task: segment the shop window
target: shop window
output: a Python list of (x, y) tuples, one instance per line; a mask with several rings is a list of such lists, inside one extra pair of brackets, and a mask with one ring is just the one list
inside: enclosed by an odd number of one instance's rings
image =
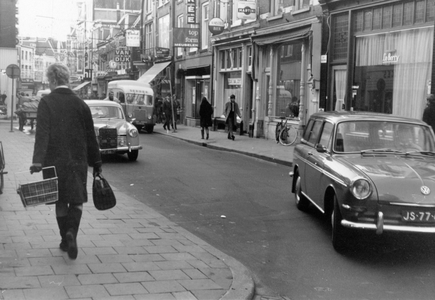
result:
[[(431, 77), (431, 69), (434, 27), (427, 27), (374, 35), (358, 37), (356, 41), (356, 52), (354, 80), (353, 86), (357, 87), (352, 98), (352, 105), (355, 110), (389, 113), (402, 116), (420, 119), (426, 103), (420, 99), (425, 99), (428, 92), (428, 87)], [(410, 49), (409, 45), (414, 45)]]
[(270, 6), (272, 15), (279, 15), (289, 11), (293, 10), (293, 9), (295, 5), (295, 0), (270, 0)]
[(241, 69), (243, 56), (241, 47), (230, 49), (220, 51), (221, 57), (221, 70), (237, 70)]
[(276, 97), (274, 115), (280, 117), (298, 117), (299, 112), (300, 94), (301, 64), (302, 54), (301, 56), (302, 43), (294, 43), (292, 44), (285, 44), (280, 46), (278, 50), (277, 74)]
[(404, 25), (409, 25), (413, 24), (414, 8), (414, 2), (406, 2), (404, 5), (403, 24)]

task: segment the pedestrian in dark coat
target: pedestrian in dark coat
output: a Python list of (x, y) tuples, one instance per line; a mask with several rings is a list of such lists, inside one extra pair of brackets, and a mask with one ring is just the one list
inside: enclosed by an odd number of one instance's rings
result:
[(432, 128), (435, 133), (435, 95), (432, 94), (427, 97), (427, 105), (425, 109), (424, 110), (423, 117), (423, 121), (425, 122), (432, 127)]
[(200, 106), (199, 115), (200, 113), (200, 116), (201, 138), (204, 139), (204, 130), (206, 133), (206, 139), (209, 139), (209, 127), (212, 126), (212, 121), (213, 109), (211, 105), (208, 101), (206, 97), (203, 97)]
[(36, 131), (33, 159), (33, 163), (30, 168), (31, 173), (41, 171), (42, 167), (55, 166), (58, 180), (59, 199), (56, 203), (56, 216), (62, 240), (60, 246), (61, 250), (66, 251), (71, 259), (76, 259), (78, 251), (76, 239), (83, 210), (83, 203), (87, 202), (87, 178), (88, 166), (94, 167), (94, 175), (101, 172), (101, 160), (90, 109), (85, 102), (81, 99), (68, 87), (69, 79), (69, 70), (64, 64), (56, 63), (49, 66), (46, 74), (49, 81), (49, 85), (52, 92), (42, 98), (38, 106), (37, 115), (37, 121), (38, 127)]
[(165, 130), (169, 131), (172, 121), (172, 107), (169, 94), (168, 96), (167, 94), (163, 103), (163, 109), (164, 119), (165, 121), (163, 127)]
[(241, 114), (237, 102), (235, 102), (235, 95), (231, 95), (230, 97), (230, 101), (228, 101), (225, 105), (224, 115), (225, 115), (226, 124), (228, 124), (228, 139), (232, 139), (234, 141), (235, 137), (233, 132), (237, 129), (237, 116), (241, 118)]

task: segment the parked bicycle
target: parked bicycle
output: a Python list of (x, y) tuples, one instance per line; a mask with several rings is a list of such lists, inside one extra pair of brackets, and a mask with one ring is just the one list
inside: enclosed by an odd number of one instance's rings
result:
[(298, 137), (298, 129), (295, 125), (288, 123), (288, 119), (283, 117), (281, 117), (281, 122), (277, 123), (275, 133), (276, 142), (282, 144), (280, 145), (289, 146), (293, 144), (294, 144)]

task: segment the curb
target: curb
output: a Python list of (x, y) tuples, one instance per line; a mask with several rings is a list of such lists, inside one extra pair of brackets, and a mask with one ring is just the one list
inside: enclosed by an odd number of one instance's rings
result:
[(194, 144), (200, 146), (207, 147), (211, 149), (223, 151), (232, 152), (249, 156), (267, 161), (287, 166), (291, 167), (293, 166), (292, 162), (287, 161), (266, 156), (239, 150), (227, 148), (222, 146), (218, 146), (214, 145), (211, 143), (196, 141), (178, 136), (166, 134), (162, 132), (154, 131), (153, 133), (159, 134), (179, 139), (189, 143)]
[(232, 273), (233, 277), (232, 283), (230, 288), (224, 296), (219, 299), (221, 300), (232, 300), (236, 299), (241, 300), (250, 300), (253, 298), (255, 291), (255, 284), (248, 268), (238, 261), (237, 260), (205, 242), (190, 232), (179, 226), (178, 225), (177, 232), (178, 232), (196, 244), (200, 245), (211, 254), (222, 260), (230, 269)]

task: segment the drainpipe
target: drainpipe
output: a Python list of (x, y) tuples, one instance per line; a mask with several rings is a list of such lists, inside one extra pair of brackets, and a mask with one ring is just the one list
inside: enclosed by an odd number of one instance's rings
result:
[(298, 131), (299, 133), (297, 142), (299, 143), (303, 133), (305, 125), (305, 113), (306, 115), (305, 106), (306, 97), (305, 94), (305, 87), (307, 76), (307, 71), (305, 66), (306, 64), (306, 59), (305, 48), (306, 50), (305, 39), (302, 44), (301, 51), (301, 72), (300, 91), (299, 122)]

